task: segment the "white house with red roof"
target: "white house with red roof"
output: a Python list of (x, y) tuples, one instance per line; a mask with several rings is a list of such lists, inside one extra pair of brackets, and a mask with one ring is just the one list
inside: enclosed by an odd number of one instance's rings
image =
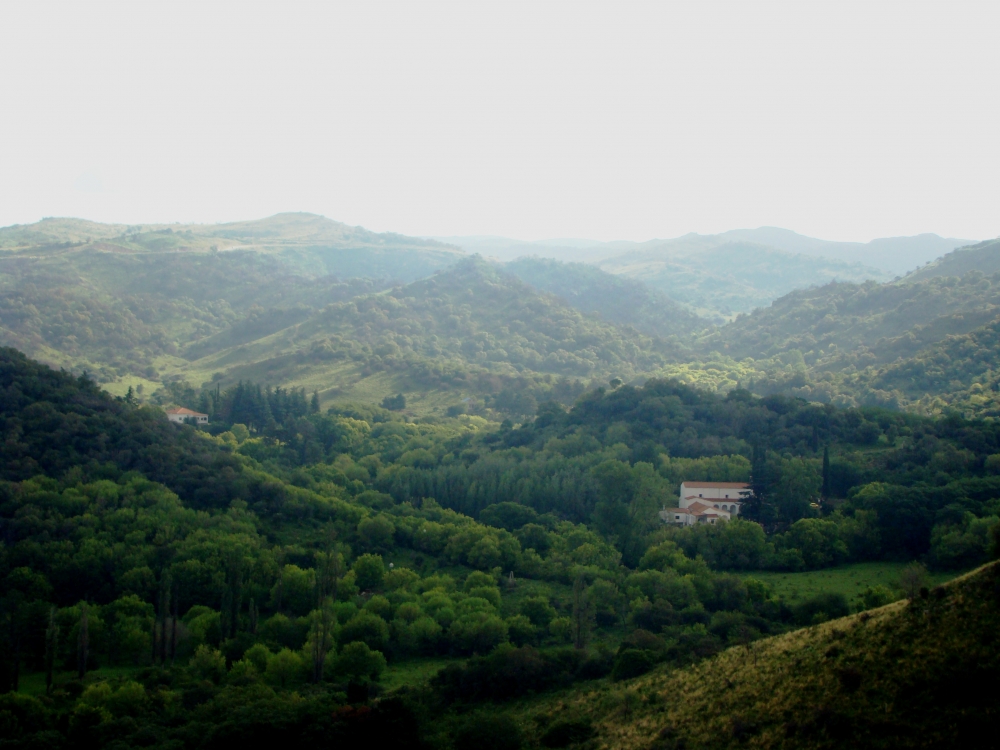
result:
[(197, 412), (183, 407), (166, 409), (166, 413), (169, 421), (177, 423), (188, 423), (190, 419), (196, 424), (207, 424), (209, 418), (207, 414)]
[(665, 523), (688, 526), (697, 523), (715, 523), (729, 520), (740, 513), (741, 508), (751, 494), (750, 486), (746, 483), (689, 481), (681, 483), (677, 508), (665, 508), (658, 514)]

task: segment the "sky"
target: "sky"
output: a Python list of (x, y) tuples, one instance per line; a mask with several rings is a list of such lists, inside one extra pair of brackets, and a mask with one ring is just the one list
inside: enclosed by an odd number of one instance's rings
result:
[(111, 223), (213, 222), (258, 218), (284, 211), (308, 211), (373, 230), (418, 235), (499, 235), (529, 240), (558, 237), (641, 240), (769, 225), (837, 241), (932, 232), (970, 240), (1000, 236), (1000, 46), (996, 42), (1000, 3), (994, 2), (549, 2), (180, 2), (50, 2), (0, 3), (0, 225), (32, 222), (47, 216), (74, 216)]

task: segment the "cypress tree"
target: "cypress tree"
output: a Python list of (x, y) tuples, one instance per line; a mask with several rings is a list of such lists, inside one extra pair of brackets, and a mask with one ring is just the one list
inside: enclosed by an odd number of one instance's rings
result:
[(821, 496), (824, 500), (828, 498), (830, 494), (830, 466), (829, 447), (828, 445), (824, 447), (822, 470), (822, 481)]
[(55, 617), (56, 611), (55, 607), (50, 608), (48, 625), (45, 632), (45, 652), (44, 659), (46, 671), (46, 688), (45, 693), (47, 696), (51, 694), (53, 679), (54, 665), (58, 646), (59, 630), (59, 626)]
[(89, 618), (88, 605), (84, 601), (81, 605), (78, 638), (78, 679), (82, 680), (86, 674), (89, 651)]

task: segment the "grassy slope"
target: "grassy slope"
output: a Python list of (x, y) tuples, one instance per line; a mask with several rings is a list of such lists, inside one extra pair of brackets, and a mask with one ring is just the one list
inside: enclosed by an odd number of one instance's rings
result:
[(692, 748), (990, 747), (991, 728), (997, 717), (996, 686), (1000, 673), (1000, 564), (993, 563), (931, 591), (926, 599), (899, 603), (755, 643), (751, 650), (738, 646), (692, 668), (673, 672), (658, 671), (617, 686), (563, 695), (553, 700), (521, 707), (537, 727), (562, 718), (590, 717), (599, 732), (592, 748)]

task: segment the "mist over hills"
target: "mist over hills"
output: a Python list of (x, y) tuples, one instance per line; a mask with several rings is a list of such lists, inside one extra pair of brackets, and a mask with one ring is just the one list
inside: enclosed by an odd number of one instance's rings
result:
[(611, 273), (637, 279), (698, 313), (718, 321), (763, 306), (796, 289), (822, 285), (830, 281), (859, 282), (867, 280), (888, 281), (972, 241), (942, 238), (933, 234), (878, 239), (867, 243), (824, 241), (783, 229), (763, 226), (757, 229), (734, 230), (714, 235), (690, 234), (667, 240), (598, 242), (580, 239), (560, 239), (526, 242), (499, 237), (456, 237), (440, 238), (466, 250), (508, 262), (522, 256), (535, 256), (567, 262), (589, 263)]
[[(70, 218), (0, 229), (0, 341), (56, 366), (94, 373), (103, 383), (137, 378), (153, 391), (168, 382), (226, 384), (242, 379), (307, 387), (327, 400), (375, 401), (405, 390), (418, 410), (436, 412), (471, 402), (512, 415), (530, 414), (533, 402), (554, 396), (568, 403), (582, 388), (614, 378), (671, 377), (722, 393), (739, 385), (763, 393), (789, 393), (820, 402), (892, 405), (932, 412), (953, 405), (980, 414), (999, 409), (992, 385), (1000, 377), (990, 345), (999, 311), (993, 275), (1000, 265), (997, 241), (958, 250), (892, 284), (867, 279), (878, 271), (751, 242), (765, 240), (799, 251), (817, 252), (830, 245), (783, 230), (765, 229), (707, 237), (692, 235), (665, 242), (590, 244), (582, 239), (530, 243), (535, 255), (498, 265), (470, 256), (456, 245), (351, 227), (311, 214), (281, 214), (264, 220), (214, 225), (104, 225)], [(609, 252), (615, 255), (593, 263), (568, 263), (540, 256), (550, 252)], [(925, 236), (886, 241), (897, 246), (933, 243)], [(503, 246), (503, 238), (480, 238), (479, 248)]]

